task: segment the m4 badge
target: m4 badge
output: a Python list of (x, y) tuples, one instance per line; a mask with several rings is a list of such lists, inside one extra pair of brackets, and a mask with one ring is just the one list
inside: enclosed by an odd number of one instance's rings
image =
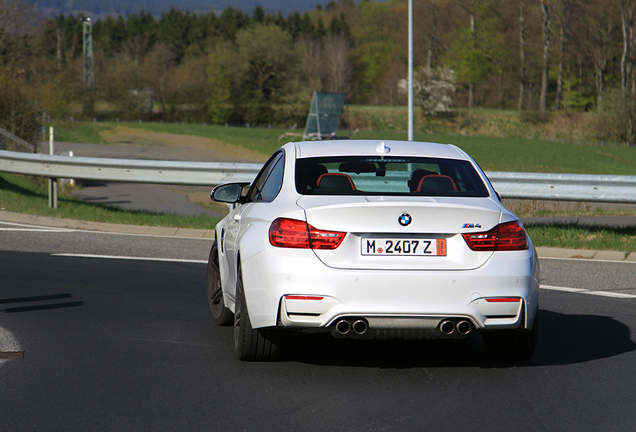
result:
[(462, 226), (463, 229), (480, 229), (482, 228), (481, 224), (467, 223)]

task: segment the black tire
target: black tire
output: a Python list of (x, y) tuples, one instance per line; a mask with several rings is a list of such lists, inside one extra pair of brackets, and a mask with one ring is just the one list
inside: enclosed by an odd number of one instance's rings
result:
[(216, 241), (213, 242), (210, 253), (207, 272), (207, 290), (210, 310), (215, 323), (220, 326), (227, 326), (233, 324), (233, 313), (226, 307), (224, 302), (219, 269), (218, 247)]
[(488, 359), (495, 361), (527, 361), (533, 356), (536, 346), (538, 330), (538, 312), (531, 330), (510, 330), (486, 332), (483, 333), (484, 346)]
[(268, 361), (275, 360), (279, 357), (281, 341), (281, 331), (273, 328), (253, 329), (250, 321), (244, 294), (241, 270), (239, 266), (237, 280), (236, 301), (235, 306), (234, 321), (235, 351), (238, 359), (245, 361)]

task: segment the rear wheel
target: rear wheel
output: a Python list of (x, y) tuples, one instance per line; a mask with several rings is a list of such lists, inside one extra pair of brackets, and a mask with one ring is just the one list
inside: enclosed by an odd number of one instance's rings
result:
[(496, 361), (525, 361), (530, 359), (534, 353), (536, 345), (538, 329), (538, 315), (537, 313), (533, 326), (531, 330), (510, 330), (486, 332), (483, 333), (484, 346), (489, 359)]
[(220, 276), (219, 266), (218, 249), (217, 243), (215, 240), (211, 248), (208, 264), (207, 275), (207, 287), (210, 310), (214, 321), (217, 325), (222, 326), (230, 325), (233, 321), (233, 314), (225, 305), (223, 297), (223, 293)]
[(234, 318), (235, 350), (237, 356), (240, 360), (249, 361), (265, 361), (276, 360), (279, 356), (281, 341), (281, 331), (276, 329), (269, 328), (257, 329), (252, 328), (246, 303), (243, 288), (242, 276), (240, 267), (239, 266), (237, 281), (237, 288)]

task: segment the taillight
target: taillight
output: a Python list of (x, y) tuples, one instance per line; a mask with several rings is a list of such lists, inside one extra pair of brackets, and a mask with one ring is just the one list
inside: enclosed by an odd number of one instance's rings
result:
[(518, 222), (514, 221), (498, 225), (489, 231), (480, 233), (467, 233), (462, 235), (470, 249), (476, 251), (493, 251), (516, 250), (523, 250), (528, 249), (527, 235), (524, 229), (520, 226)]
[(523, 299), (519, 298), (508, 298), (502, 297), (504, 298), (486, 298), (486, 301), (490, 303), (512, 303), (519, 302)]
[(269, 236), (270, 244), (277, 247), (289, 248), (334, 249), (338, 248), (347, 233), (319, 230), (315, 228), (303, 221), (293, 219), (279, 218), (272, 222), (269, 229)]

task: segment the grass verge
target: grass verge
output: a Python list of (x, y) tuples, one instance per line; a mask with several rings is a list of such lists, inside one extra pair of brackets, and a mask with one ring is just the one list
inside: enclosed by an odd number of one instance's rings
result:
[[(414, 136), (415, 141), (437, 142), (456, 145), (468, 153), (487, 171), (595, 174), (632, 175), (636, 170), (635, 148), (610, 146), (582, 145), (541, 139), (489, 137), (416, 132)], [(162, 133), (206, 137), (268, 155), (287, 142), (302, 138), (284, 135), (290, 130), (281, 129), (230, 127), (215, 125), (152, 123), (107, 123), (54, 121), (56, 141), (68, 142), (105, 143), (99, 133), (116, 128), (119, 125)], [(406, 132), (382, 131), (361, 131), (353, 134), (352, 139), (407, 140)]]
[(91, 203), (73, 198), (62, 192), (58, 198), (58, 209), (50, 209), (48, 205), (48, 192), (43, 185), (44, 181), (31, 181), (26, 177), (2, 173), (0, 177), (0, 209), (14, 212), (53, 217), (98, 222), (148, 226), (208, 229), (213, 229), (220, 219), (207, 216), (180, 216), (172, 214), (156, 213), (145, 211), (129, 211), (98, 203)]
[(556, 223), (552, 224), (527, 224), (526, 228), (535, 245), (536, 246), (594, 250), (611, 250), (629, 252), (636, 251), (636, 227), (611, 227), (595, 225), (582, 225), (567, 223)]

